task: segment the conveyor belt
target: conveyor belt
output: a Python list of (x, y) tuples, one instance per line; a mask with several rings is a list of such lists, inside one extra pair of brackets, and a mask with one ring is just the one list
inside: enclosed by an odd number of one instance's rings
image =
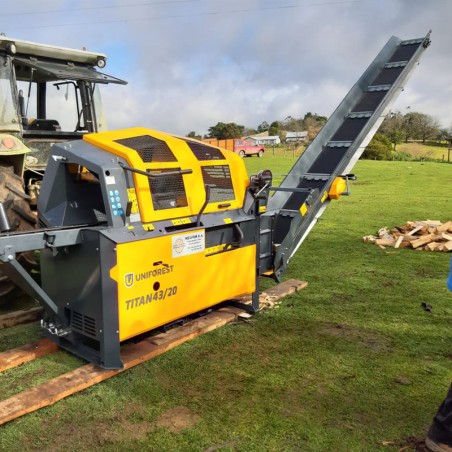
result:
[[(392, 37), (344, 99), (317, 136), (301, 156), (269, 201), (267, 214), (262, 218), (265, 229), (271, 228), (273, 232), (273, 240), (265, 239), (261, 241), (261, 249), (263, 253), (261, 261), (261, 273), (273, 268), (277, 276), (283, 271), (289, 260), (323, 212), (329, 201), (326, 196), (335, 178), (349, 172), (356, 162), (388, 113), (390, 106), (402, 90), (405, 82), (414, 68), (423, 52), (430, 43), (430, 32), (423, 38), (403, 41), (396, 37)], [(270, 242), (277, 244), (277, 249), (272, 263), (267, 248)]]

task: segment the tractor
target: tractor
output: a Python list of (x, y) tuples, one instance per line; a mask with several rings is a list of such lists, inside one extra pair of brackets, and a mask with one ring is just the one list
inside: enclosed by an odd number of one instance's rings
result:
[[(107, 130), (101, 101), (99, 85), (112, 83), (123, 84), (127, 82), (100, 72), (106, 65), (106, 54), (41, 44), (10, 38), (2, 34), (0, 38), (0, 200), (4, 207), (4, 214), (8, 217), (11, 231), (24, 231), (37, 228), (38, 219), (35, 211), (41, 183), (52, 145), (61, 142), (80, 139), (87, 133), (93, 133)], [(17, 286), (0, 272), (0, 303), (13, 299), (17, 292)], [(26, 252), (18, 258), (29, 271), (37, 267), (34, 253)]]

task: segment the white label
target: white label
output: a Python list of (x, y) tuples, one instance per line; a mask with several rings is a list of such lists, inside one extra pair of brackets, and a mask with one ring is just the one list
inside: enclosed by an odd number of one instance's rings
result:
[(115, 184), (115, 177), (113, 176), (107, 176), (105, 177), (106, 183), (107, 185), (111, 185)]
[(204, 252), (205, 246), (205, 230), (185, 234), (177, 235), (172, 237), (172, 257), (174, 258)]
[(141, 222), (141, 217), (140, 213), (131, 213), (130, 216), (130, 222)]

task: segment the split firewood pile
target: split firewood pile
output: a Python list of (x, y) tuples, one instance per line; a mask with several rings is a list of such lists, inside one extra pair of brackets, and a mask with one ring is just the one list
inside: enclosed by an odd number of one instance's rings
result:
[(413, 248), (417, 250), (450, 252), (452, 249), (452, 221), (448, 221), (444, 223), (439, 221), (427, 220), (425, 221), (408, 221), (405, 225), (399, 226), (389, 229), (386, 227), (380, 229), (377, 236), (368, 235), (363, 237), (364, 242), (373, 243), (383, 249), (387, 247), (400, 248)]

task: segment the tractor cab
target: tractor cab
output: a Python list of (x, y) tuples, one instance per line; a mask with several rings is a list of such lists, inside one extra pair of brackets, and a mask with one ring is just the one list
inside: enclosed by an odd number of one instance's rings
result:
[(30, 178), (34, 178), (45, 169), (51, 145), (57, 142), (80, 138), (86, 133), (98, 132), (106, 129), (106, 125), (101, 101), (99, 85), (112, 83), (125, 84), (127, 82), (97, 71), (106, 66), (106, 58), (104, 54), (40, 44), (0, 36), (0, 164), (12, 165), (16, 174), (24, 179), (27, 186)]

